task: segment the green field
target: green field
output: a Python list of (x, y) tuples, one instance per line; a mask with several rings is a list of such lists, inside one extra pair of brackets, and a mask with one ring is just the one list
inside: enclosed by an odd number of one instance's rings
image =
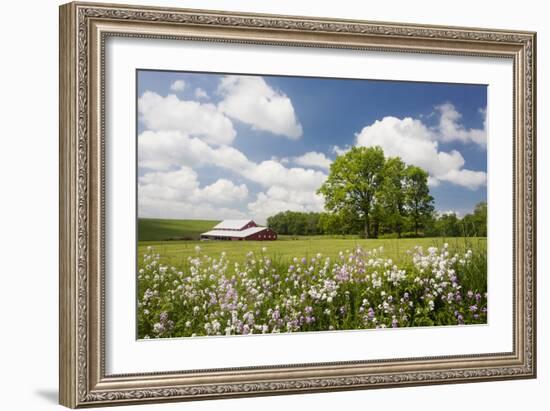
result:
[(486, 238), (425, 238), (403, 239), (379, 239), (341, 238), (319, 236), (317, 237), (305, 237), (297, 239), (283, 238), (276, 241), (171, 241), (159, 242), (149, 241), (139, 242), (138, 249), (138, 255), (144, 255), (148, 246), (153, 246), (156, 253), (161, 254), (163, 263), (180, 267), (186, 263), (189, 256), (196, 256), (195, 246), (201, 247), (201, 253), (214, 257), (219, 257), (222, 252), (226, 252), (227, 258), (233, 262), (243, 262), (250, 251), (259, 255), (265, 246), (266, 254), (281, 262), (294, 258), (311, 257), (319, 253), (326, 257), (336, 257), (340, 251), (351, 250), (359, 246), (365, 249), (384, 247), (384, 256), (392, 259), (397, 263), (406, 258), (406, 252), (418, 245), (426, 248), (432, 246), (442, 246), (445, 242), (449, 243), (450, 249), (457, 252), (463, 251), (467, 248), (477, 249), (486, 247)]
[(138, 237), (139, 241), (159, 241), (182, 240), (198, 240), (201, 233), (212, 229), (220, 221), (214, 220), (184, 220), (162, 219), (143, 218), (138, 220)]
[[(211, 241), (189, 240), (138, 241), (138, 333), (140, 338), (183, 337), (210, 335), (337, 330), (388, 327), (405, 327), (487, 323), (487, 287), (486, 238), (462, 237), (445, 238), (363, 239), (356, 236), (281, 236), (277, 241)], [(190, 238), (212, 227), (216, 222), (194, 221), (142, 220), (139, 228), (146, 229), (147, 238)], [(383, 248), (381, 253), (365, 253), (357, 248), (368, 250)], [(416, 246), (424, 249), (409, 254)], [(323, 256), (321, 264), (316, 257), (319, 253)]]
[(281, 235), (277, 241), (199, 241), (200, 233), (210, 230), (219, 221), (211, 220), (183, 220), (139, 219), (139, 229), (138, 256), (143, 255), (149, 245), (154, 247), (155, 252), (160, 254), (164, 263), (176, 266), (180, 266), (186, 263), (189, 256), (196, 256), (196, 246), (201, 247), (201, 253), (214, 257), (219, 257), (224, 251), (229, 260), (235, 262), (244, 262), (249, 251), (259, 255), (264, 247), (268, 250), (264, 253), (276, 260), (284, 262), (295, 257), (310, 257), (320, 253), (325, 257), (336, 257), (340, 251), (345, 252), (357, 247), (368, 249), (383, 247), (385, 257), (391, 258), (396, 262), (401, 262), (406, 255), (407, 251), (413, 249), (416, 245), (426, 248), (432, 246), (442, 246), (446, 241), (454, 252), (462, 252), (467, 248), (477, 249), (486, 247), (486, 238), (440, 238), (362, 239), (356, 236), (302, 236), (294, 237)]

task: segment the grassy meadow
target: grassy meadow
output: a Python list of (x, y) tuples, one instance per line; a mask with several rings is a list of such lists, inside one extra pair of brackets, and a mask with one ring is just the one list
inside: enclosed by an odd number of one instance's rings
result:
[(212, 220), (184, 220), (162, 219), (144, 218), (138, 220), (138, 238), (140, 242), (145, 240), (148, 241), (196, 240), (200, 240), (200, 234), (209, 230), (216, 225), (220, 221)]
[(212, 228), (216, 221), (165, 220), (140, 220), (139, 232), (148, 240), (138, 241), (138, 338), (154, 338), (211, 335), (265, 333), (438, 325), (478, 324), (486, 322), (487, 286), (486, 237), (477, 237), (382, 239), (364, 239), (352, 236), (281, 236), (275, 241), (221, 241), (175, 240), (170, 238), (190, 238)]
[[(486, 248), (486, 238), (418, 238), (396, 239), (363, 239), (356, 237), (306, 236), (302, 237), (281, 237), (276, 241), (140, 241), (138, 247), (138, 255), (144, 254), (149, 246), (154, 247), (155, 251), (162, 256), (162, 263), (170, 265), (179, 266), (186, 263), (188, 258), (197, 256), (196, 247), (199, 246), (202, 254), (217, 258), (224, 252), (228, 260), (241, 263), (245, 261), (249, 252), (253, 253), (258, 256), (266, 255), (281, 263), (288, 262), (295, 257), (302, 258), (309, 258), (320, 253), (325, 257), (336, 258), (340, 252), (345, 252), (356, 248), (371, 249), (383, 247), (384, 255), (397, 263), (401, 263), (407, 256), (407, 252), (418, 246), (425, 248), (432, 247), (441, 247), (444, 243), (448, 243), (451, 249), (457, 252), (464, 252), (468, 247), (481, 248)], [(265, 247), (266, 251), (262, 251)]]
[[(138, 255), (143, 255), (150, 245), (162, 256), (162, 263), (177, 266), (187, 263), (188, 257), (196, 257), (196, 246), (201, 247), (201, 254), (218, 258), (225, 251), (227, 259), (233, 262), (244, 262), (249, 252), (259, 255), (264, 254), (279, 262), (287, 262), (296, 257), (301, 258), (314, 256), (320, 253), (325, 257), (335, 258), (339, 253), (348, 251), (358, 247), (365, 249), (384, 248), (384, 255), (396, 262), (402, 262), (407, 252), (416, 246), (429, 247), (439, 247), (446, 243), (456, 252), (463, 252), (468, 248), (486, 248), (486, 237), (451, 237), (384, 239), (363, 239), (357, 236), (281, 236), (275, 241), (199, 241), (200, 234), (213, 228), (220, 221), (206, 220), (177, 220), (155, 219), (140, 219), (138, 226)], [(262, 253), (264, 247), (268, 250)]]

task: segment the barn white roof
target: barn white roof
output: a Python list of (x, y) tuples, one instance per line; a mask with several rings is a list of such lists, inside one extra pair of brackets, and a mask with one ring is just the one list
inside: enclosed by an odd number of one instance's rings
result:
[(213, 230), (200, 234), (203, 236), (228, 237), (241, 238), (245, 238), (253, 234), (263, 231), (267, 229), (267, 227), (251, 227), (244, 230), (238, 231), (214, 230)]
[(243, 228), (245, 226), (253, 220), (223, 220), (214, 227), (214, 230), (219, 229), (226, 229), (239, 230)]

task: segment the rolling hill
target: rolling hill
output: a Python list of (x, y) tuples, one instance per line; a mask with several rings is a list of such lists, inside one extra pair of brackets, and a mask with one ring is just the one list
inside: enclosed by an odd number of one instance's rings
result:
[(144, 218), (138, 220), (138, 241), (157, 241), (180, 240), (198, 240), (201, 233), (211, 229), (220, 221), (214, 220), (180, 220), (164, 219)]

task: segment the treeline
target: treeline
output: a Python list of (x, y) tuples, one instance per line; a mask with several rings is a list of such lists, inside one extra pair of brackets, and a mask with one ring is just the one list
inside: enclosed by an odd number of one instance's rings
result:
[(272, 216), (267, 219), (267, 226), (272, 229), (280, 235), (316, 235), (325, 234), (320, 225), (320, 221), (321, 215), (326, 213), (284, 211)]
[(330, 167), (329, 175), (317, 192), (324, 197), (326, 213), (309, 213), (286, 211), (268, 218), (268, 226), (283, 235), (358, 234), (366, 238), (376, 238), (382, 236), (409, 237), (428, 236), (487, 236), (486, 222), (487, 208), (484, 202), (477, 205), (473, 213), (460, 218), (454, 214), (437, 215), (434, 211), (434, 200), (430, 193), (428, 183), (428, 173), (420, 167), (404, 163), (400, 157), (386, 158), (381, 147), (354, 147), (346, 153), (337, 157)]
[[(378, 236), (391, 237), (483, 237), (487, 236), (487, 202), (479, 202), (473, 212), (461, 218), (454, 213), (437, 214), (433, 212), (423, 220), (423, 229), (415, 232), (415, 224), (413, 220), (404, 221), (401, 232), (396, 232), (385, 226), (380, 226)], [(322, 212), (323, 213), (286, 211), (267, 218), (267, 225), (281, 235), (357, 235), (364, 236), (364, 228), (362, 220), (351, 214), (334, 213)]]
[(448, 213), (440, 215), (430, 221), (426, 229), (426, 236), (438, 236), (455, 237), (459, 236), (474, 237), (487, 237), (487, 202), (480, 202), (475, 207), (473, 213), (467, 214), (460, 219), (455, 213)]

